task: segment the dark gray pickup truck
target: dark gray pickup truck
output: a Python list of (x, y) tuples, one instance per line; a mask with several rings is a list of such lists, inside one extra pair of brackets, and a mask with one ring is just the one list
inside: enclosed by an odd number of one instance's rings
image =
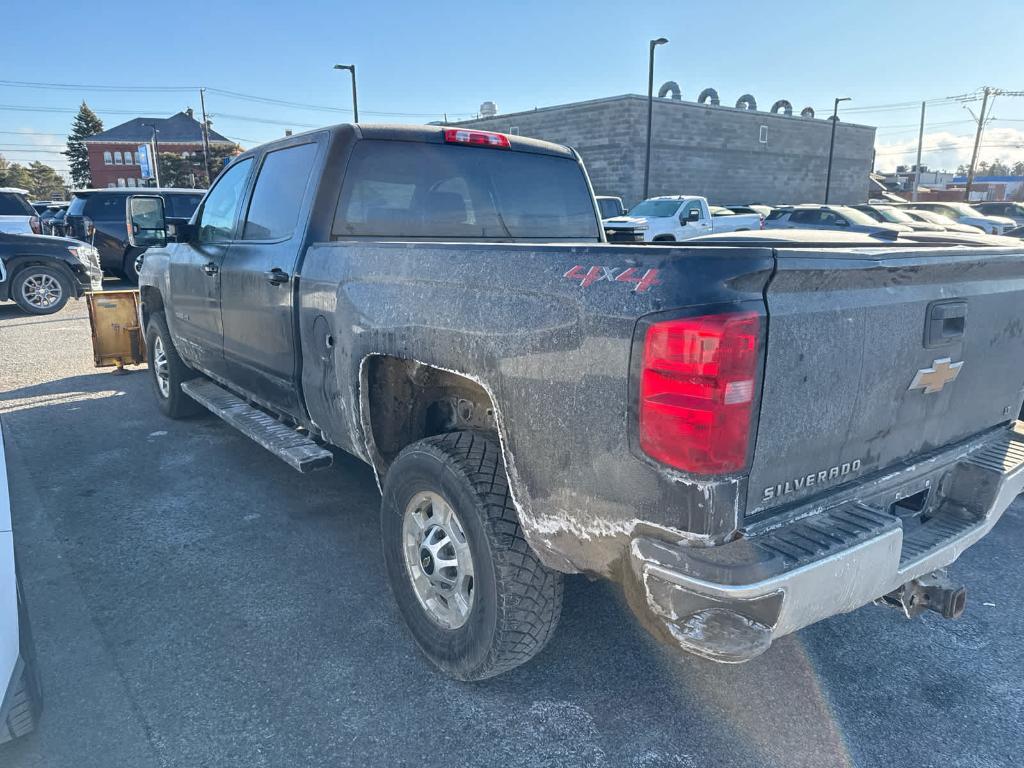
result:
[(150, 247), (141, 275), (142, 312), (157, 399), (166, 415), (181, 418), (203, 405), (303, 472), (329, 465), (338, 448), (372, 465), (382, 487), (382, 540), (391, 589), (412, 635), (430, 660), (457, 679), (483, 679), (527, 661), (545, 645), (560, 616), (563, 573), (579, 572), (618, 581), (643, 625), (670, 644), (721, 662), (745, 661), (765, 650), (775, 638), (875, 600), (913, 615), (930, 608), (952, 618), (963, 611), (965, 592), (941, 570), (990, 530), (1024, 484), (1024, 424), (1015, 421), (1024, 397), (1024, 262), (1022, 249), (824, 240), (772, 239), (643, 247), (607, 244), (585, 169), (572, 149), (513, 136), (450, 128), (340, 125), (266, 144), (236, 158), (188, 221), (166, 220), (160, 198), (137, 196), (128, 203), (133, 241)]

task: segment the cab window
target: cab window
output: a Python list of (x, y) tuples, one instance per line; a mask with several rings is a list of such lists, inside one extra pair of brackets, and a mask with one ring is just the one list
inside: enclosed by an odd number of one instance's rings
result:
[(247, 158), (229, 166), (222, 174), (208, 194), (197, 221), (198, 237), (199, 242), (225, 242), (234, 239), (235, 224), (242, 201), (252, 163), (252, 158)]

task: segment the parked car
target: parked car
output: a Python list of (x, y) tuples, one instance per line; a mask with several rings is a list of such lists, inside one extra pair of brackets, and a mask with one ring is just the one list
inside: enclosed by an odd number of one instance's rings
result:
[(100, 269), (98, 253), (94, 247), (76, 240), (49, 236), (0, 233), (0, 300), (13, 300), (27, 313), (39, 315), (53, 314), (63, 308), (69, 299), (81, 297), (86, 291), (102, 289), (102, 273)]
[[(139, 190), (128, 188), (108, 188), (76, 190), (64, 219), (64, 234), (89, 243), (99, 250), (101, 266), (105, 273), (123, 277), (136, 284), (143, 249), (130, 247), (126, 226), (126, 202), (129, 196)], [(146, 192), (157, 195), (166, 201), (168, 216), (185, 219), (189, 219), (203, 197), (203, 191), (194, 189), (154, 188)]]
[(752, 213), (756, 213), (760, 215), (763, 222), (773, 210), (772, 206), (760, 204), (728, 204), (721, 207), (727, 208), (735, 213), (741, 213), (745, 214)]
[(51, 201), (31, 201), (30, 204), (35, 211), (37, 215), (41, 216), (44, 211), (54, 203)]
[(762, 228), (762, 221), (758, 213), (734, 214), (727, 209), (718, 207), (715, 214), (704, 197), (679, 195), (648, 198), (631, 209), (627, 215), (604, 220), (604, 229), (611, 234), (610, 239), (628, 238), (634, 233), (645, 242), (663, 242), (682, 241), (714, 232), (756, 230)]
[(835, 205), (799, 205), (801, 206), (782, 207), (774, 209), (765, 222), (765, 229), (789, 228), (837, 230), (870, 234), (886, 233), (892, 235), (901, 232), (911, 231), (911, 227), (900, 224), (877, 221), (866, 214), (849, 206)]
[(46, 223), (44, 234), (48, 234), (54, 236), (62, 237), (66, 235), (66, 231), (65, 222), (68, 209), (67, 204), (58, 210)]
[(905, 211), (888, 204), (860, 204), (849, 206), (880, 222), (903, 225), (918, 231), (944, 231), (945, 228), (937, 224), (918, 220), (912, 217)]
[(0, 744), (26, 735), (35, 729), (41, 712), (42, 698), (28, 616), (15, 562), (10, 496), (7, 475), (6, 457), (2, 426), (0, 426)]
[(595, 196), (600, 214), (602, 220), (623, 215), (625, 211), (621, 198), (612, 196)]
[[(737, 232), (760, 245), (736, 247), (690, 239), (685, 249), (607, 245), (583, 165), (573, 149), (464, 127), (340, 125), (274, 141), (243, 153), (221, 174), (190, 223), (169, 224), (161, 198), (141, 195), (129, 201), (131, 238), (148, 249), (139, 285), (154, 399), (165, 416), (178, 419), (203, 406), (302, 472), (330, 465), (333, 446), (369, 462), (382, 487), (381, 538), (387, 579), (409, 631), (428, 659), (454, 678), (480, 680), (533, 658), (551, 638), (560, 614), (563, 572), (616, 579), (645, 627), (673, 646), (724, 662), (743, 662), (765, 651), (776, 638), (879, 599), (912, 616), (928, 608), (952, 618), (964, 611), (965, 591), (941, 571), (989, 531), (1024, 485), (1024, 424), (1015, 422), (1024, 378), (1024, 335), (1002, 331), (1024, 320), (1024, 247), (947, 248), (895, 241), (880, 260), (876, 238), (863, 236), (842, 249), (799, 243), (800, 235), (828, 239), (835, 232)], [(706, 214), (706, 200), (658, 200), (650, 212), (680, 216), (683, 207)]]
[(39, 213), (39, 217), (41, 234), (56, 235), (62, 234), (62, 226), (63, 218), (69, 205), (69, 202), (54, 202), (49, 204)]
[(1017, 226), (1024, 225), (1024, 203), (1015, 201), (995, 201), (991, 202), (983, 202), (974, 204), (971, 206), (986, 216), (993, 216), (1009, 218), (1014, 220)]
[(0, 232), (38, 234), (40, 233), (39, 218), (35, 210), (30, 203), (27, 190), (11, 187), (0, 187)]
[(938, 214), (958, 223), (979, 227), (984, 233), (999, 235), (1005, 230), (1016, 226), (1016, 222), (1009, 217), (985, 215), (968, 204), (960, 202), (944, 201), (942, 202), (918, 202), (897, 204), (918, 210), (929, 211)]
[(960, 223), (950, 218), (931, 211), (913, 209), (901, 206), (897, 209), (915, 220), (932, 224), (946, 231), (955, 232), (966, 234), (983, 234), (986, 232), (982, 228), (975, 226)]

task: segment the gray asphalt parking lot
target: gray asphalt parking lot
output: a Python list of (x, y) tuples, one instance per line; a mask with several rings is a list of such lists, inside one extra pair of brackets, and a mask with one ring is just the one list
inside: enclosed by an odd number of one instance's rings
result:
[(963, 556), (952, 572), (969, 587), (968, 609), (959, 622), (930, 615), (909, 622), (893, 611), (869, 606), (785, 638), (758, 660), (734, 668), (674, 654), (645, 635), (612, 585), (568, 578), (564, 613), (554, 641), (534, 662), (503, 677), (477, 684), (456, 683), (433, 671), (418, 654), (393, 605), (381, 563), (376, 486), (368, 466), (344, 457), (330, 470), (303, 477), (212, 416), (174, 423), (158, 414), (144, 368), (120, 377), (92, 367), (85, 303), (75, 301), (54, 317), (33, 318), (0, 304), (0, 414), (8, 442), (16, 545), (41, 666), (46, 707), (37, 733), (0, 749), (0, 764), (9, 768), (113, 766), (628, 766), (636, 768), (718, 766), (1007, 766), (1020, 764), (1024, 743), (1024, 629), (1021, 560), (1024, 550), (1024, 504), (1017, 500), (991, 535)]

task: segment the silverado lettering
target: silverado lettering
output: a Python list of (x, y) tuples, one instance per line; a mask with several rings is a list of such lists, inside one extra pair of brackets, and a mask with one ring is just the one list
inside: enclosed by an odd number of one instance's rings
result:
[(853, 472), (859, 471), (862, 461), (859, 459), (834, 466), (796, 478), (796, 479), (765, 488), (762, 495), (762, 501), (769, 501), (779, 496), (786, 495), (816, 485), (820, 486), (846, 476)]

